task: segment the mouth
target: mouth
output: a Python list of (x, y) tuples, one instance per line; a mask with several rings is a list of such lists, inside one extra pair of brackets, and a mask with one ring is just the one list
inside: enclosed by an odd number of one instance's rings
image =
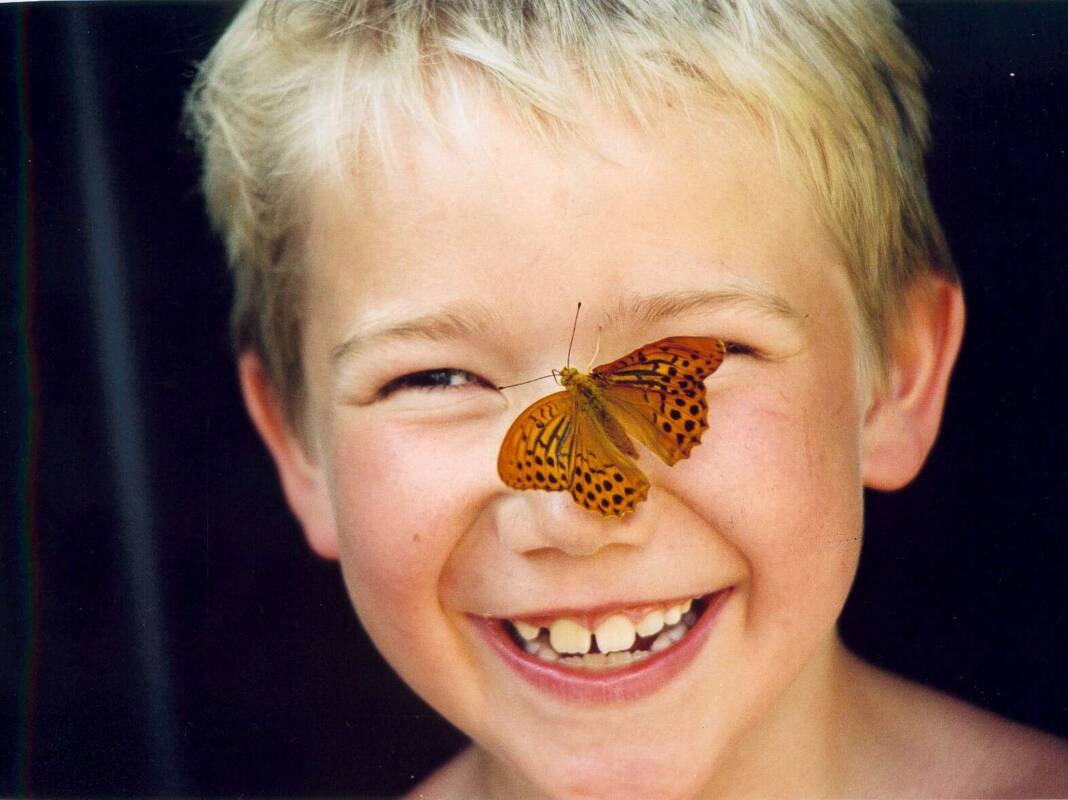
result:
[(554, 618), (502, 620), (502, 624), (514, 643), (531, 655), (543, 661), (575, 669), (588, 670), (618, 669), (675, 646), (682, 640), (707, 608), (707, 600), (704, 596), (656, 606), (622, 609), (596, 615), (564, 615)]
[(728, 588), (702, 596), (681, 598), (661, 603), (588, 612), (575, 612), (509, 619), (474, 618), (484, 636), (502, 659), (529, 683), (569, 701), (608, 702), (636, 699), (658, 690), (695, 658), (732, 589)]

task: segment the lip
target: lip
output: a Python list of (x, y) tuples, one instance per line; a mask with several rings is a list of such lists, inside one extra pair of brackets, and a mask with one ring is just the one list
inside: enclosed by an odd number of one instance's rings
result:
[(604, 704), (637, 700), (659, 690), (693, 661), (710, 634), (715, 621), (732, 592), (733, 586), (707, 595), (708, 607), (685, 637), (674, 646), (618, 670), (595, 671), (577, 670), (542, 661), (524, 652), (510, 639), (497, 619), (471, 616), (476, 627), (495, 653), (526, 682), (567, 702), (590, 704)]
[(636, 623), (652, 610), (664, 611), (671, 606), (696, 599), (696, 595), (684, 595), (677, 598), (637, 603), (629, 605), (622, 603), (610, 603), (587, 609), (558, 608), (550, 610), (544, 610), (528, 614), (521, 614), (507, 617), (513, 621), (522, 621), (537, 627), (549, 627), (555, 619), (566, 618), (578, 622), (593, 631), (599, 622), (612, 615), (621, 614), (630, 618), (632, 622)]

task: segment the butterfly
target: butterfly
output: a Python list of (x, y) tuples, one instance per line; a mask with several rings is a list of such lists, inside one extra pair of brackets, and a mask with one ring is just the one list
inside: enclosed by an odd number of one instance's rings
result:
[(588, 374), (567, 366), (557, 374), (564, 390), (542, 398), (521, 412), (505, 436), (498, 457), (498, 473), (505, 484), (513, 488), (568, 492), (582, 508), (607, 516), (623, 517), (648, 497), (649, 481), (633, 461), (640, 456), (633, 440), (637, 440), (670, 466), (687, 457), (708, 427), (704, 380), (720, 366), (727, 350), (721, 339), (702, 337), (668, 337), (643, 346), (616, 361), (595, 367)]

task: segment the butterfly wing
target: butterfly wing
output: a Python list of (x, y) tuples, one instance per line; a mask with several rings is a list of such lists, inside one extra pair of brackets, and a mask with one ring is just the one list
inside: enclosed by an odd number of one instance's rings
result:
[(573, 499), (585, 508), (603, 515), (620, 517), (634, 510), (637, 504), (646, 499), (649, 487), (647, 478), (630, 457), (623, 453), (590, 413), (577, 414), (570, 491)]
[(578, 410), (573, 392), (562, 391), (537, 401), (520, 414), (507, 432), (498, 455), (498, 473), (505, 484), (516, 489), (568, 490), (578, 505), (606, 516), (621, 516), (631, 511), (647, 497), (649, 484), (643, 473), (619, 448), (586, 410)]
[(704, 379), (719, 367), (725, 355), (725, 344), (722, 340), (704, 337), (669, 337), (644, 346), (612, 363), (596, 367), (592, 373), (599, 383), (608, 408), (628, 432), (669, 465), (688, 457), (708, 426)]
[(525, 409), (515, 420), (505, 436), (498, 457), (498, 473), (506, 485), (518, 489), (539, 489), (557, 491), (569, 488), (571, 483), (571, 464), (574, 445), (575, 423), (574, 396), (567, 390), (544, 397)]

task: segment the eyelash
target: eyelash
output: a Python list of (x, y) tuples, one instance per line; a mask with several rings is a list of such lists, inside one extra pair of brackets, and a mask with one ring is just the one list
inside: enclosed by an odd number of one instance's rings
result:
[[(458, 368), (440, 368), (409, 373), (389, 381), (378, 390), (378, 397), (384, 398), (402, 390), (427, 391), (436, 391), (462, 388), (466, 386), (480, 386), (490, 388), (497, 388), (476, 374)], [(755, 355), (755, 348), (736, 342), (727, 342), (726, 350), (727, 354), (746, 355)], [(457, 376), (462, 376), (466, 381), (461, 384), (451, 382)], [(446, 378), (449, 382), (435, 382), (435, 378)]]
[(750, 356), (758, 354), (756, 348), (741, 343), (728, 341), (726, 344), (726, 353), (729, 354), (745, 355)]
[[(442, 368), (414, 372), (403, 375), (388, 382), (378, 390), (379, 397), (384, 398), (398, 391), (404, 390), (425, 391), (436, 391), (461, 388), (473, 385), (479, 385), (492, 388), (489, 383), (477, 375), (468, 371), (454, 368)], [(453, 383), (452, 379), (457, 376), (461, 376), (465, 379), (465, 383)], [(448, 382), (436, 382), (435, 378), (440, 379), (444, 378)]]

